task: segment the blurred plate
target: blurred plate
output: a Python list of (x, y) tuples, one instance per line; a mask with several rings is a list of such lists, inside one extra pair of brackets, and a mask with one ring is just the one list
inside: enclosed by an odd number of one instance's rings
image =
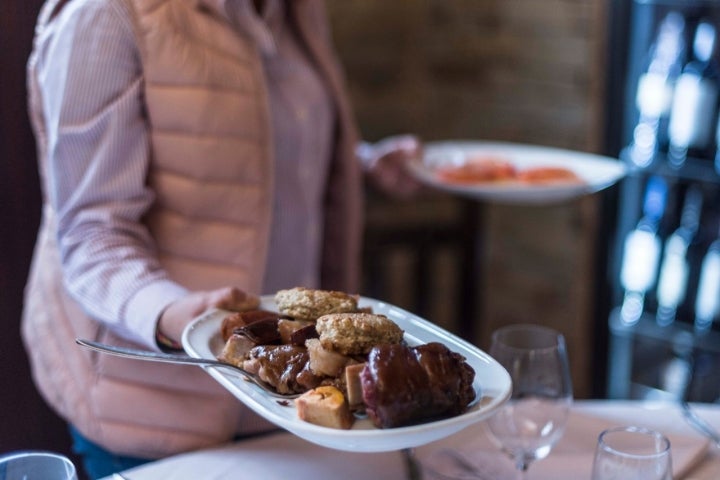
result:
[[(547, 147), (507, 143), (475, 141), (446, 141), (426, 144), (423, 159), (410, 164), (412, 173), (422, 182), (432, 187), (451, 193), (475, 199), (505, 203), (528, 204), (543, 204), (561, 202), (597, 192), (612, 185), (621, 179), (626, 173), (626, 166), (617, 159), (586, 153)], [(470, 159), (486, 157), (507, 160), (518, 170), (541, 167), (560, 167), (569, 169), (581, 179), (580, 183), (531, 184), (514, 181), (499, 182), (453, 183), (442, 180), (437, 174), (437, 168), (451, 166), (461, 166)]]
[[(475, 371), (474, 386), (477, 398), (463, 415), (412, 426), (386, 429), (375, 428), (368, 419), (357, 420), (351, 430), (340, 430), (310, 424), (298, 418), (293, 401), (279, 400), (268, 395), (261, 389), (229, 371), (212, 367), (201, 367), (247, 406), (269, 421), (308, 441), (334, 449), (358, 452), (376, 452), (398, 450), (422, 445), (451, 435), (491, 415), (509, 398), (511, 391), (511, 380), (506, 370), (486, 353), (470, 344), (431, 323), (395, 306), (362, 296), (358, 305), (362, 307), (371, 307), (374, 313), (383, 314), (395, 321), (405, 332), (405, 339), (409, 344), (414, 345), (436, 341), (444, 344), (450, 349), (464, 356)], [(198, 358), (216, 358), (223, 347), (223, 341), (220, 335), (220, 326), (224, 317), (231, 313), (223, 310), (210, 310), (196, 319), (185, 329), (182, 340), (183, 346), (188, 355)], [(278, 311), (272, 296), (263, 296), (260, 308), (274, 311)]]

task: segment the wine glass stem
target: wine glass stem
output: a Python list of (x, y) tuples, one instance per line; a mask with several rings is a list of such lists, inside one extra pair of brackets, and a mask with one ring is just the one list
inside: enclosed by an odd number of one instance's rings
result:
[(403, 456), (405, 463), (407, 480), (422, 480), (423, 476), (422, 473), (422, 469), (419, 463), (415, 457), (415, 452), (413, 448), (406, 448), (402, 450)]
[(523, 458), (518, 458), (516, 461), (516, 468), (519, 473), (518, 480), (526, 480), (528, 477), (527, 472), (530, 465), (530, 462)]

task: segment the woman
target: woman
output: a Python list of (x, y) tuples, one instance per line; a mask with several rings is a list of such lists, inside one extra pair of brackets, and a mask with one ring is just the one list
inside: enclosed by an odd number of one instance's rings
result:
[(99, 477), (148, 460), (210, 445), (271, 428), (197, 368), (146, 364), (90, 353), (74, 346), (74, 338), (88, 338), (107, 343), (140, 345), (150, 349), (177, 348), (182, 330), (193, 317), (212, 306), (239, 310), (257, 305), (257, 294), (300, 285), (356, 292), (358, 284), (362, 199), (361, 161), (385, 187), (402, 193), (416, 188), (402, 173), (402, 162), (418, 153), (419, 145), (412, 137), (398, 137), (361, 149), (339, 69), (333, 54), (322, 1), (312, 0), (250, 2), (244, 0), (48, 0), (40, 15), (28, 71), (30, 110), (37, 141), (44, 200), (43, 218), (27, 289), (22, 331), (36, 383), (47, 402), (70, 424), (75, 444), (91, 477)]

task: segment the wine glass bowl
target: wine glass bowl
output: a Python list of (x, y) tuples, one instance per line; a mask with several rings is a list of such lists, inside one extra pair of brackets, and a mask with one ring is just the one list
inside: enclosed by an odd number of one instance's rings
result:
[(509, 371), (513, 384), (513, 391), (510, 400), (493, 416), (486, 421), (490, 435), (505, 453), (511, 457), (519, 471), (525, 472), (533, 461), (545, 458), (563, 435), (573, 398), (568, 359), (563, 335), (553, 329), (536, 325), (521, 324), (504, 327), (494, 332), (489, 353)]

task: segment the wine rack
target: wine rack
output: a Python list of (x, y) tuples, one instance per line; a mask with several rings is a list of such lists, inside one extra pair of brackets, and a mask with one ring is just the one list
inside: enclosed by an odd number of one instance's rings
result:
[[(720, 167), (715, 158), (720, 147), (720, 94), (719, 53), (720, 1), (662, 0), (636, 0), (633, 5), (629, 36), (627, 95), (623, 120), (625, 145), (619, 157), (628, 165), (629, 175), (620, 183), (616, 220), (615, 237), (611, 242), (609, 265), (612, 307), (609, 318), (607, 397), (611, 398), (672, 399), (713, 402), (720, 401), (720, 265), (704, 259), (716, 260), (714, 249), (720, 242)], [(655, 263), (634, 267), (650, 281), (645, 291), (628, 294), (630, 253), (627, 238), (638, 229), (655, 238), (659, 249)], [(704, 115), (701, 122), (688, 116), (687, 125), (701, 125), (705, 138), (694, 146), (693, 132), (671, 132), (672, 114), (678, 116), (677, 105), (687, 105), (693, 102), (698, 106), (697, 115)], [(714, 91), (698, 91), (702, 98), (678, 99), (677, 81), (687, 71)], [(664, 185), (662, 213), (652, 226), (642, 219), (647, 215), (648, 192), (654, 181)], [(669, 47), (677, 66), (666, 63), (657, 66), (660, 47), (669, 30), (679, 40)], [(650, 71), (660, 74), (674, 91), (672, 99), (661, 97), (657, 74), (654, 83), (640, 81)], [(683, 227), (692, 199), (699, 196), (703, 201), (695, 207), (697, 215), (695, 229)], [(706, 42), (711, 41), (711, 54), (704, 58), (703, 47), (698, 49), (698, 37)], [(648, 263), (650, 255), (646, 247), (637, 257)], [(682, 249), (670, 238), (683, 238)], [(628, 298), (636, 300), (635, 308), (628, 308)], [(633, 288), (644, 288), (637, 277)], [(655, 89), (641, 95), (640, 87)], [(677, 258), (668, 258), (676, 250), (680, 252)], [(711, 121), (712, 137), (706, 134)]]
[[(695, 324), (695, 308), (704, 257), (720, 232), (720, 177), (709, 162), (698, 159), (689, 159), (681, 171), (669, 168), (659, 161), (653, 169), (632, 169), (620, 186), (617, 230), (613, 256), (614, 264), (612, 269), (613, 305), (608, 321), (610, 333), (609, 337), (607, 394), (608, 398), (627, 398), (648, 399), (685, 397), (695, 401), (718, 401), (720, 397), (720, 322), (717, 317), (712, 324), (703, 329), (698, 329)], [(698, 232), (687, 251), (688, 277), (685, 292), (673, 321), (662, 325), (658, 320), (657, 287), (661, 269), (657, 270), (652, 287), (648, 290), (640, 317), (629, 322), (622, 316), (622, 305), (625, 293), (619, 277), (624, 257), (624, 240), (635, 227), (642, 216), (643, 191), (652, 176), (660, 176), (674, 187), (669, 190), (666, 211), (657, 236), (662, 246), (661, 259), (667, 248), (664, 244), (678, 221), (683, 199), (676, 192), (686, 192), (690, 186), (699, 187), (705, 199)]]

